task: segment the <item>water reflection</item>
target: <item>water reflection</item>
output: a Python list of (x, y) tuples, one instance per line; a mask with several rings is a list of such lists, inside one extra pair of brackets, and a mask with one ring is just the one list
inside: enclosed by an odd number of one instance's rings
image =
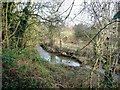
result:
[(37, 50), (40, 54), (40, 56), (48, 61), (52, 62), (53, 63), (61, 63), (66, 64), (72, 66), (79, 66), (81, 65), (77, 62), (75, 62), (75, 60), (61, 56), (57, 56), (53, 54), (49, 53), (46, 51), (41, 47), (38, 47), (36, 48)]

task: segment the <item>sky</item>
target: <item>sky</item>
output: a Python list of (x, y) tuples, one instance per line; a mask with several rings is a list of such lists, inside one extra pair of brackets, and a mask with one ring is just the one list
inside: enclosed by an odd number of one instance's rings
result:
[[(72, 25), (77, 24), (81, 22), (84, 22), (87, 18), (88, 20), (87, 15), (84, 15), (84, 17), (80, 15), (78, 15), (75, 19), (71, 21), (72, 18), (73, 19), (77, 14), (79, 14), (77, 13), (83, 9), (83, 4), (84, 0), (75, 0), (74, 6), (72, 10), (70, 15), (71, 19), (69, 19), (68, 20), (69, 23), (67, 24)], [(64, 8), (66, 8), (71, 4), (73, 0), (66, 0), (66, 5), (64, 5)], [(87, 0), (88, 3), (90, 0)]]
[[(73, 19), (78, 13), (78, 12), (82, 10), (84, 5), (83, 4), (84, 1), (88, 3), (92, 2), (91, 1), (95, 2), (98, 1), (102, 2), (113, 1), (118, 1), (116, 2), (120, 1), (120, 0), (75, 0), (74, 6), (71, 12), (69, 17), (66, 22), (67, 22), (68, 25), (74, 25), (82, 22), (83, 23), (89, 23), (87, 24), (91, 23), (91, 21), (89, 17), (89, 14), (87, 13), (83, 13), (79, 15), (73, 20)], [(73, 0), (65, 0), (65, 1), (62, 5), (61, 12), (64, 11), (72, 4)], [(8, 0), (9, 1), (22, 2), (28, 2), (29, 0)], [(35, 3), (43, 1), (51, 1), (49, 0), (30, 0), (32, 2), (36, 2)], [(64, 13), (64, 15), (67, 15), (69, 13), (69, 9), (67, 13)], [(1, 0), (3, 1), (7, 1), (7, 0)]]
[[(84, 1), (88, 3), (89, 4), (92, 2), (90, 1), (95, 2), (99, 1), (102, 2), (112, 2), (112, 1), (116, 2), (120, 1), (120, 0), (75, 0), (74, 6), (70, 15), (70, 17), (74, 17), (78, 12), (82, 10), (84, 6), (83, 3)], [(72, 21), (69, 19), (68, 21), (68, 25), (73, 25), (81, 23), (81, 22), (85, 24), (89, 24), (92, 23), (88, 13), (86, 12), (87, 13), (83, 13), (79, 15)], [(66, 0), (65, 2), (64, 9), (69, 7), (69, 6), (72, 2), (74, 0)]]

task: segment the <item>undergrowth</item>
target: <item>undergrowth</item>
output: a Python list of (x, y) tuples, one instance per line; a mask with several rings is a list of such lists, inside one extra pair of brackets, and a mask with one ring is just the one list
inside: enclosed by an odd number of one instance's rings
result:
[[(19, 89), (38, 88), (53, 88), (66, 87), (70, 87), (71, 80), (70, 82), (69, 80), (70, 78), (74, 76), (74, 74), (77, 75), (71, 70), (66, 68), (66, 66), (62, 64), (53, 64), (44, 60), (45, 59), (40, 58), (39, 53), (38, 55), (37, 51), (30, 49), (22, 49), (18, 48), (12, 49), (3, 48), (2, 51), (2, 61), (3, 65), (2, 74), (3, 74), (2, 81), (2, 87), (3, 89), (7, 89), (11, 88), (14, 89), (21, 88)], [(79, 76), (78, 74), (77, 78)], [(78, 84), (82, 85), (79, 83), (78, 83)], [(74, 79), (73, 77), (72, 79)]]
[(49, 73), (45, 67), (44, 66), (45, 64), (46, 66), (48, 62), (47, 62), (41, 58), (39, 56), (35, 50), (27, 49), (22, 49), (18, 48), (14, 49), (9, 49), (3, 48), (2, 50), (2, 54), (3, 70), (3, 77), (1, 78), (3, 78), (2, 82), (3, 80), (2, 86), (4, 89), (13, 88), (13, 89), (20, 88), (37, 88), (48, 87), (52, 87), (52, 85), (51, 85), (53, 81), (52, 82), (52, 77), (50, 77)]
[[(25, 89), (48, 88), (84, 88), (89, 86), (89, 78), (90, 71), (84, 68), (80, 67), (76, 67), (68, 66), (61, 64), (54, 64), (45, 60), (39, 56), (38, 52), (32, 49), (26, 48), (27, 49), (22, 49), (18, 48), (12, 49), (3, 48), (2, 51), (2, 61), (3, 65), (2, 74), (3, 74), (2, 81), (3, 81), (2, 86), (3, 89), (10, 89), (8, 88), (16, 89), (18, 88), (23, 89), (27, 88)], [(93, 85), (96, 85), (96, 77), (93, 78), (95, 84)], [(87, 81), (88, 83), (86, 83)]]

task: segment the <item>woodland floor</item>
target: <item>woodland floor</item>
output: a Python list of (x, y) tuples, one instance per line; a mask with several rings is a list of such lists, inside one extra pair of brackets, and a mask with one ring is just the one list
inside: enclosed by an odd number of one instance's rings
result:
[[(90, 79), (90, 73), (92, 71), (84, 67), (76, 67), (68, 66), (61, 64), (53, 64), (44, 60), (45, 59), (40, 58), (38, 54), (34, 50), (28, 49), (3, 49), (3, 53), (2, 57), (3, 63), (3, 85), (2, 85), (4, 89), (9, 88), (87, 88), (89, 87)], [(94, 73), (93, 76), (93, 87), (97, 87), (97, 74)]]

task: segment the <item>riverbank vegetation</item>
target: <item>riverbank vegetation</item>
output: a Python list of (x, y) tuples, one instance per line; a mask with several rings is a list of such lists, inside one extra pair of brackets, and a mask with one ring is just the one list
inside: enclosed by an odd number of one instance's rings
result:
[[(25, 88), (85, 88), (120, 88), (120, 28), (119, 16), (120, 6), (120, 2), (113, 0), (105, 2), (101, 2), (99, 1), (95, 2), (89, 1), (79, 2), (80, 5), (76, 5), (76, 0), (40, 0), (40, 2), (35, 3), (29, 2), (1, 2), (0, 6), (2, 14), (1, 18), (2, 22), (0, 34), (2, 51), (1, 50), (2, 66), (3, 66), (2, 71), (2, 80), (3, 78), (2, 87), (3, 89), (14, 88), (12, 89), (20, 88), (24, 89)], [(50, 53), (57, 54), (55, 55), (61, 56), (68, 57), (80, 63), (79, 67), (70, 66), (66, 64), (57, 64), (50, 62), (46, 61), (45, 58), (42, 58), (37, 50), (35, 49), (38, 45)], [(71, 1), (70, 5), (66, 5), (67, 1)], [(115, 15), (117, 12), (117, 16)]]
[[(45, 61), (44, 59), (40, 58), (38, 53), (34, 50), (30, 49), (4, 49), (2, 50), (3, 54), (2, 56), (3, 66), (3, 84), (2, 84), (4, 89), (13, 88), (13, 89), (22, 88), (22, 89), (25, 88), (79, 88), (77, 87), (84, 88), (89, 87), (89, 80), (90, 70), (85, 68), (86, 67), (77, 67), (69, 66), (61, 64), (53, 64), (50, 62)], [(94, 87), (98, 87), (97, 86), (94, 81)], [(95, 81), (96, 79), (97, 78), (92, 79)]]

